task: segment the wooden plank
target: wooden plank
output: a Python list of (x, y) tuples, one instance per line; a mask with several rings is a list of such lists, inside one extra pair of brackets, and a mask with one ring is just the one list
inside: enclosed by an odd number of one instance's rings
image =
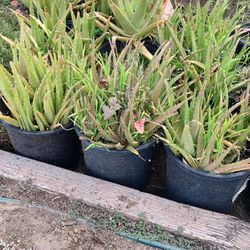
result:
[(193, 239), (197, 239), (209, 243), (215, 244), (221, 249), (231, 249), (250, 250), (250, 224), (239, 220), (234, 217), (205, 210), (181, 204), (149, 194), (141, 192), (122, 186), (59, 168), (43, 163), (24, 158), (7, 152), (0, 151), (0, 176), (9, 178), (20, 181), (26, 181), (32, 179), (35, 186), (66, 195), (76, 199), (80, 199), (91, 206), (100, 207), (112, 211), (119, 211), (129, 218), (137, 220), (143, 214), (149, 222), (161, 225), (166, 231), (174, 233), (179, 233), (184, 236)]

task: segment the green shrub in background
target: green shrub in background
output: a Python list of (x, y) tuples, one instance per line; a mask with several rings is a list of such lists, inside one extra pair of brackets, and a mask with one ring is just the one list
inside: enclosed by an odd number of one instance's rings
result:
[[(18, 23), (15, 17), (7, 7), (11, 1), (7, 0), (3, 0), (1, 1), (0, 2), (0, 29), (2, 34), (7, 37), (11, 39), (16, 39), (19, 35), (19, 28)], [(10, 69), (10, 65), (9, 62), (11, 61), (12, 57), (10, 46), (4, 41), (0, 38), (0, 62), (5, 68)], [(9, 145), (7, 137), (5, 131), (1, 125), (0, 126), (0, 147), (9, 148), (10, 148)]]
[[(0, 6), (0, 20), (1, 34), (11, 39), (13, 39), (18, 38), (19, 34), (19, 26), (17, 21), (15, 17), (11, 12), (10, 10), (6, 8), (6, 7), (9, 2), (10, 1), (1, 1)], [(9, 45), (1, 39), (0, 42), (0, 63), (9, 69), (10, 66), (9, 63), (12, 59), (11, 51)]]

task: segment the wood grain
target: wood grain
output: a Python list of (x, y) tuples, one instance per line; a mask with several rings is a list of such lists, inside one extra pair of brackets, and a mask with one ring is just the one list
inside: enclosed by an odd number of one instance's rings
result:
[(173, 233), (179, 233), (184, 236), (189, 238), (203, 241), (211, 244), (215, 244), (220, 249), (231, 249), (250, 250), (250, 224), (239, 220), (234, 217), (205, 210), (178, 203), (146, 193), (141, 192), (122, 186), (77, 173), (62, 169), (43, 163), (32, 160), (16, 155), (2, 151), (0, 151), (0, 176), (20, 181), (32, 180), (33, 185), (38, 187), (69, 196), (75, 199), (80, 199), (89, 205), (106, 209), (110, 211), (119, 211), (126, 216), (137, 221), (143, 215), (149, 222), (161, 225), (167, 231)]

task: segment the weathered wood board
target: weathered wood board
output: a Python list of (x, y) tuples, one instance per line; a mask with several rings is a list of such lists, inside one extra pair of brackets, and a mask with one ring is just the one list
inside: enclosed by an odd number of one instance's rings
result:
[(250, 224), (239, 220), (234, 217), (205, 210), (181, 204), (149, 194), (141, 192), (122, 186), (77, 173), (62, 169), (43, 163), (32, 160), (13, 154), (2, 151), (0, 151), (0, 176), (20, 181), (32, 180), (33, 185), (38, 187), (69, 196), (76, 199), (80, 199), (89, 205), (106, 209), (110, 211), (120, 211), (123, 215), (136, 220), (141, 218), (142, 213), (149, 222), (161, 225), (167, 231), (173, 233), (179, 233), (184, 236), (189, 238), (203, 241), (207, 243), (215, 244), (220, 249), (231, 249), (250, 250)]

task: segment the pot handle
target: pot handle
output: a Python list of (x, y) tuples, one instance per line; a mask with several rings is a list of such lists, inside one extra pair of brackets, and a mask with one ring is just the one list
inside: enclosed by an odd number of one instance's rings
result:
[(246, 189), (248, 182), (250, 179), (250, 171), (249, 171), (247, 172), (246, 173), (246, 179), (242, 185), (237, 189), (232, 199), (232, 203), (234, 203), (240, 194)]

